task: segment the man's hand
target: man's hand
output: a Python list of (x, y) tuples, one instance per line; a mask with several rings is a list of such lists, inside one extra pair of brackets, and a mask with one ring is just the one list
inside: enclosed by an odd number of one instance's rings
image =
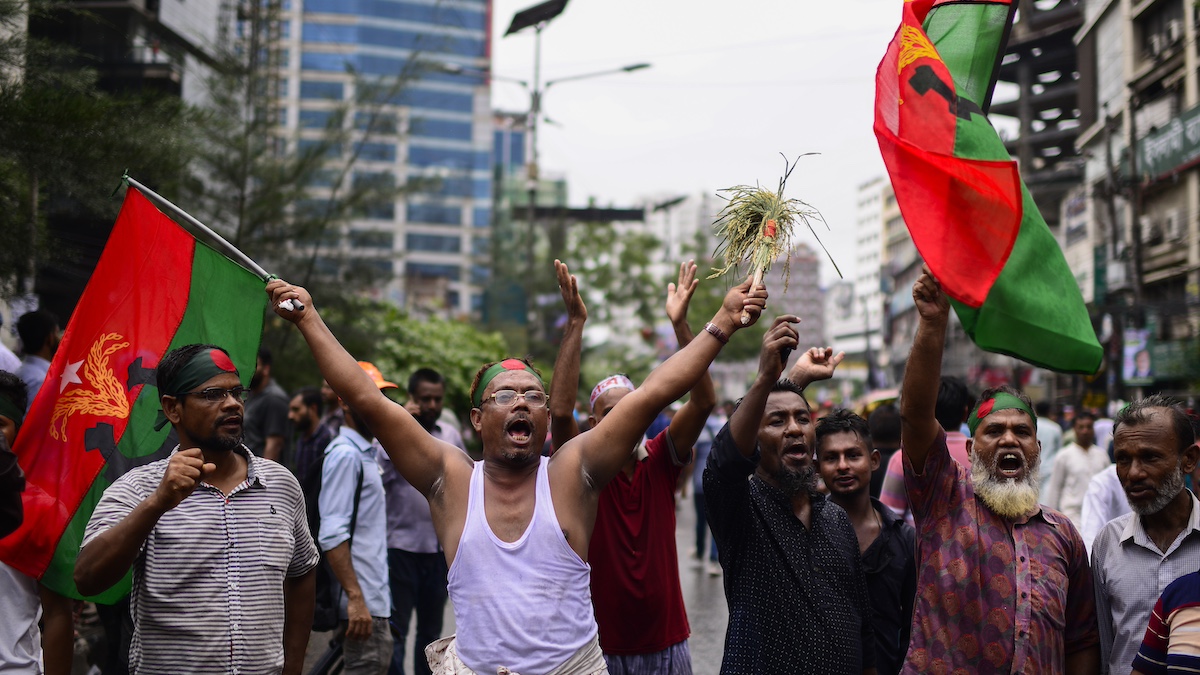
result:
[(948, 319), (950, 305), (938, 282), (934, 278), (928, 267), (924, 265), (922, 274), (914, 284), (913, 289), (913, 298), (918, 312), (922, 320), (943, 321)]
[(154, 494), (156, 504), (165, 512), (173, 509), (194, 491), (204, 477), (211, 474), (216, 468), (213, 463), (205, 463), (200, 448), (190, 448), (176, 453), (171, 457), (159, 486)]
[(349, 640), (364, 640), (370, 637), (372, 630), (372, 618), (363, 596), (357, 595), (348, 599), (348, 623), (345, 636)]
[(813, 382), (829, 379), (833, 376), (834, 372), (845, 356), (844, 352), (834, 353), (832, 347), (813, 347), (799, 357), (789, 373), (788, 378), (803, 388)]
[(771, 327), (764, 336), (762, 348), (760, 352), (759, 377), (775, 383), (783, 372), (783, 361), (780, 353), (785, 349), (794, 349), (798, 343), (798, 334), (791, 325), (800, 322), (799, 316), (791, 315), (782, 315), (777, 317)]
[(690, 260), (680, 264), (678, 282), (669, 284), (666, 305), (666, 313), (673, 326), (686, 322), (688, 307), (692, 296), (699, 283), (696, 279), (697, 264)]
[(577, 278), (570, 274), (567, 265), (556, 259), (555, 268), (560, 291), (568, 314), (568, 320), (582, 322), (587, 322), (587, 309), (579, 292)]
[[(718, 326), (728, 334), (754, 324), (758, 319), (765, 307), (768, 294), (765, 286), (759, 285), (754, 290), (750, 288), (752, 281), (752, 277), (728, 291), (724, 299), (719, 317), (720, 321)], [(751, 317), (748, 323), (742, 324), (742, 314), (744, 310)], [(714, 317), (715, 324), (718, 317)]]
[(306, 311), (290, 311), (279, 306), (285, 300), (296, 300), (308, 308), (312, 308), (312, 299), (309, 293), (304, 288), (292, 285), (280, 279), (274, 279), (267, 284), (266, 291), (271, 299), (271, 307), (281, 317), (293, 323), (298, 323), (310, 314)]
[(421, 411), (420, 404), (410, 398), (403, 406), (405, 410), (415, 418), (419, 419)]

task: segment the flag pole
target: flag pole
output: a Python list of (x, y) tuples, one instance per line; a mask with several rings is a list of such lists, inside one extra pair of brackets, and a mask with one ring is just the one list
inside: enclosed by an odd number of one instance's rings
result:
[[(274, 277), (253, 260), (218, 234), (182, 209), (133, 178), (126, 174), (122, 177), (129, 185), (140, 192), (182, 227), (226, 257), (257, 276), (266, 283)], [(285, 309), (296, 311), (303, 311), (304, 305), (298, 301), (286, 300), (279, 304)]]
[(258, 264), (214, 231), (168, 200), (126, 174), (125, 180), (154, 203), (161, 210), (167, 213), (182, 226), (200, 238), (207, 239), (207, 243), (224, 255), (265, 281), (271, 276)]

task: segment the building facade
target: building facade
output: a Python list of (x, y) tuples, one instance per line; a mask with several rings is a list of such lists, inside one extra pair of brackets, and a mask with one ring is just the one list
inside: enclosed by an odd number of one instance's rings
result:
[[(353, 147), (336, 148), (340, 161), (352, 160), (355, 181), (380, 181), (410, 187), (394, 200), (369, 206), (329, 243), (318, 268), (332, 273), (338, 265), (366, 266), (391, 279), (376, 294), (398, 305), (449, 315), (479, 315), (484, 303), (483, 291), (490, 278), (493, 184), (493, 118), (490, 103), (490, 0), (282, 0), (278, 38), (280, 124), (299, 149), (317, 142), (334, 111), (348, 103), (352, 111), (345, 123), (354, 127)], [(320, 186), (314, 186), (314, 198), (323, 197)]]

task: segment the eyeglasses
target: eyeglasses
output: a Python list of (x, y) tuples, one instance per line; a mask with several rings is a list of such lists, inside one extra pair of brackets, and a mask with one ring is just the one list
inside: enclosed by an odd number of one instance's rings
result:
[(537, 408), (546, 405), (547, 399), (545, 392), (534, 390), (526, 391), (523, 395), (513, 390), (507, 389), (503, 389), (495, 392), (483, 400), (485, 401), (493, 399), (499, 407), (512, 407), (516, 402), (518, 398), (523, 398), (530, 408)]
[(244, 402), (248, 399), (249, 392), (246, 388), (240, 386), (228, 389), (212, 387), (199, 391), (182, 393), (177, 397), (194, 396), (200, 397), (210, 403), (219, 403), (224, 401), (227, 396), (231, 396), (238, 401)]

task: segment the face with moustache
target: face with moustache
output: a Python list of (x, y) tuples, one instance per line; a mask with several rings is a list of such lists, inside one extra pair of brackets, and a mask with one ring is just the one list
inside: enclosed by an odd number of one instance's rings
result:
[[(524, 398), (525, 392), (533, 390), (545, 393), (544, 387), (535, 375), (526, 371), (506, 371), (495, 376), (483, 392), (481, 407), (472, 409), (470, 417), (473, 427), (481, 436), (484, 459), (515, 464), (526, 464), (539, 459), (549, 426), (549, 411), (546, 403), (533, 408)], [(504, 407), (497, 404), (492, 395), (497, 391), (506, 389), (516, 391), (518, 396), (512, 406)]]
[(1004, 518), (1015, 519), (1027, 515), (1037, 507), (1040, 487), (1040, 445), (1036, 437), (1036, 429), (1031, 418), (1019, 409), (1004, 409), (989, 414), (980, 423), (973, 437), (967, 441), (967, 448), (971, 456), (971, 474), (974, 491), (991, 510)]
[(1131, 509), (1142, 516), (1153, 516), (1170, 504), (1184, 489), (1184, 476), (1195, 470), (1197, 449), (1194, 443), (1180, 453), (1178, 440), (1168, 412), (1157, 408), (1146, 423), (1132, 426), (1128, 424), (1119, 425), (1113, 441), (1116, 470)]
[(758, 436), (760, 459), (756, 473), (764, 481), (779, 489), (790, 497), (803, 491), (815, 489), (816, 479), (813, 456), (816, 434), (810, 408), (800, 395), (789, 391), (774, 391), (769, 394)]
[[(229, 452), (240, 445), (243, 437), (243, 402), (235, 396), (227, 395), (219, 402), (209, 402), (202, 396), (190, 395), (181, 397), (164, 396), (162, 402), (164, 411), (179, 435), (181, 447), (197, 447), (206, 452)], [(199, 392), (209, 388), (232, 389), (241, 386), (238, 376), (232, 373), (223, 373), (208, 380), (192, 391)]]

